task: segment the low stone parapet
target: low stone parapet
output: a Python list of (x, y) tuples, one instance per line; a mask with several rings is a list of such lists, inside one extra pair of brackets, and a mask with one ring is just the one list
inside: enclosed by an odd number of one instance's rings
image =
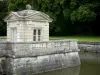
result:
[(60, 40), (58, 41), (53, 41), (39, 42), (10, 42), (0, 43), (0, 50), (2, 57), (3, 55), (3, 54), (7, 56), (13, 57), (13, 56), (17, 57), (28, 56), (38, 56), (51, 54), (58, 53), (74, 52), (80, 51), (79, 50), (77, 45), (77, 41), (73, 40), (72, 41), (70, 40)]
[(7, 42), (7, 38), (0, 38), (0, 43), (3, 42)]
[(78, 45), (79, 49), (86, 52), (100, 52), (100, 42), (79, 42)]
[(1, 63), (6, 62), (5, 64), (6, 66), (6, 71), (7, 75), (18, 75), (18, 74), (22, 75), (36, 73), (44, 72), (58, 69), (63, 68), (72, 67), (80, 65), (80, 61), (78, 53), (79, 49), (78, 48), (77, 41), (75, 40), (55, 40), (53, 41), (37, 42), (6, 42), (0, 43), (0, 50), (1, 56), (0, 54), (1, 59), (3, 56), (5, 59), (5, 60), (1, 61)]

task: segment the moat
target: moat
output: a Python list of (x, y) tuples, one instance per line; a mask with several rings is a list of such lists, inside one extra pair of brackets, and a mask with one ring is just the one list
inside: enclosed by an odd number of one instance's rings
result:
[(47, 72), (39, 74), (36, 75), (100, 75), (100, 53), (94, 53), (84, 52), (86, 53), (82, 52), (79, 52), (80, 57), (81, 61), (81, 65), (76, 67), (64, 69), (57, 70), (55, 71)]

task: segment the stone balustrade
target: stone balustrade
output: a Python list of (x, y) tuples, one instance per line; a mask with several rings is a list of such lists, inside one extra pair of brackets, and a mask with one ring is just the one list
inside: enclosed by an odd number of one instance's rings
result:
[(57, 41), (56, 39), (55, 41), (51, 40), (53, 41), (39, 42), (23, 42), (25, 43), (21, 42), (20, 43), (18, 42), (14, 43), (10, 43), (12, 44), (12, 49), (14, 53), (15, 57), (21, 57), (24, 56), (22, 57), (33, 56), (39, 56), (52, 54), (57, 53), (63, 53), (70, 52), (74, 52), (79, 50), (77, 44), (78, 43), (74, 40), (61, 40)]
[(13, 56), (13, 55), (17, 57), (21, 57), (24, 56), (22, 57), (29, 56), (36, 56), (49, 54), (58, 53), (72, 52), (75, 51), (73, 52), (78, 51), (79, 51), (77, 44), (77, 41), (73, 40), (50, 40), (52, 41), (47, 41), (43, 42), (45, 41), (41, 42), (10, 42), (0, 43), (0, 48), (1, 56), (3, 56), (3, 54), (9, 56)]

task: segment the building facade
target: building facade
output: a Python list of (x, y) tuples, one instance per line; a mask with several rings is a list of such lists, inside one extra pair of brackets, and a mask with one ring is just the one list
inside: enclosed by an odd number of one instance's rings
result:
[(5, 22), (7, 22), (7, 41), (18, 42), (25, 42), (40, 41), (49, 41), (49, 22), (52, 22), (52, 18), (51, 20), (50, 17), (44, 13), (39, 11), (33, 10), (31, 10), (31, 9), (27, 7), (27, 10), (20, 11), (16, 12), (12, 12), (5, 18)]

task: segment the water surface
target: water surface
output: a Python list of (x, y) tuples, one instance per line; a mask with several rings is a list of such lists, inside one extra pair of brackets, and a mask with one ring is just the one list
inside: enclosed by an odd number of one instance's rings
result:
[(80, 71), (79, 75), (100, 75), (100, 53), (88, 53), (80, 52), (80, 56), (81, 62)]
[(100, 53), (87, 53), (81, 52), (79, 53), (81, 61), (81, 65), (73, 68), (62, 69), (48, 72), (43, 73), (39, 74), (36, 75), (100, 75)]

